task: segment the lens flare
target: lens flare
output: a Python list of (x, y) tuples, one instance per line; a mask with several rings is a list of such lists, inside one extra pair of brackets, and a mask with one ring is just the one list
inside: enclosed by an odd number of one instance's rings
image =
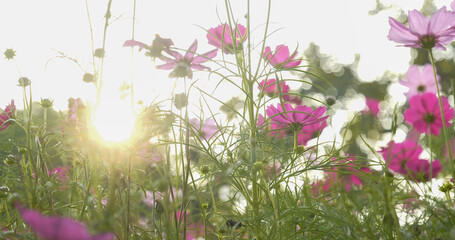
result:
[(134, 127), (135, 118), (131, 113), (131, 106), (122, 102), (115, 104), (111, 103), (109, 104), (103, 105), (96, 111), (94, 115), (93, 122), (95, 128), (98, 134), (99, 134), (103, 141), (110, 143), (118, 143), (126, 141), (131, 137)]

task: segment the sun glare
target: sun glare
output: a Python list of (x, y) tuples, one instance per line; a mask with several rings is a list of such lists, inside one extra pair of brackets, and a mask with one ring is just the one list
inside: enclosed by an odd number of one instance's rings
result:
[(122, 106), (126, 104), (108, 104), (110, 105), (101, 106), (100, 108), (94, 115), (93, 123), (96, 130), (102, 139), (99, 139), (106, 142), (111, 143), (118, 143), (126, 141), (131, 137), (133, 131), (134, 125), (135, 120), (131, 113), (130, 108), (132, 107)]

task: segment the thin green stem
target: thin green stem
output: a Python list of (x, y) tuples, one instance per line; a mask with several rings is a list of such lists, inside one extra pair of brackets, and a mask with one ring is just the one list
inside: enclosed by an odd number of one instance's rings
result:
[(432, 49), (429, 49), (430, 60), (433, 68), (435, 83), (437, 91), (438, 100), (440, 108), (442, 122), (443, 124), (443, 133), (446, 145), (447, 150), (449, 155), (449, 160), (452, 172), (452, 178), (455, 178), (455, 169), (453, 160), (452, 156), (452, 152), (450, 147), (450, 143), (448, 139), (447, 129), (445, 115), (442, 101), (440, 92), (439, 83), (437, 79), (437, 75), (435, 63), (432, 51)]

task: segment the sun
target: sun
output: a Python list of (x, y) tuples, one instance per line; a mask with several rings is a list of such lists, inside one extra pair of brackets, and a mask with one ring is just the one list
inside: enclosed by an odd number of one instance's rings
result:
[(124, 101), (112, 102), (112, 100), (109, 104), (105, 104), (100, 106), (93, 116), (93, 124), (96, 131), (101, 139), (100, 140), (107, 143), (121, 143), (127, 141), (131, 138), (134, 128), (135, 119), (133, 115), (131, 110), (131, 106)]

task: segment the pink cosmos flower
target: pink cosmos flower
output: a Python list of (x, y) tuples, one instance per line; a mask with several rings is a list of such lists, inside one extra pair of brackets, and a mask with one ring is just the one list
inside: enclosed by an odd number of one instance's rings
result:
[(246, 29), (242, 24), (237, 24), (237, 27), (234, 29), (232, 29), (235, 33), (235, 47), (232, 39), (233, 35), (230, 27), (228, 24), (223, 24), (214, 28), (210, 28), (207, 34), (208, 43), (218, 48), (218, 49), (222, 49), (223, 53), (228, 54), (233, 54), (235, 49), (241, 49), (241, 43), (245, 42), (247, 38), (246, 33)]
[(23, 207), (20, 203), (16, 202), (15, 205), (23, 219), (26, 224), (28, 224), (37, 235), (45, 240), (110, 240), (114, 238), (114, 234), (110, 233), (106, 233), (93, 236), (89, 233), (84, 225), (80, 223), (68, 218), (54, 217), (49, 217), (41, 215), (38, 211), (30, 210)]
[(152, 144), (150, 144), (147, 140), (147, 142), (143, 144), (140, 146), (139, 147), (137, 151), (137, 156), (139, 160), (150, 163), (156, 163), (161, 161), (162, 160), (162, 156), (161, 155), (158, 151), (157, 149), (153, 148)]
[(69, 168), (67, 167), (56, 167), (52, 170), (49, 170), (48, 173), (50, 177), (54, 177), (60, 181), (62, 182), (66, 182), (68, 180), (69, 176), (68, 177)]
[(430, 19), (417, 10), (409, 11), (408, 16), (409, 28), (392, 18), (389, 18), (389, 23), (391, 27), (389, 32), (388, 39), (403, 45), (402, 46), (417, 48), (433, 49), (433, 47), (440, 50), (445, 50), (444, 45), (450, 44), (450, 43), (455, 37), (455, 20), (454, 13), (447, 11), (445, 6), (433, 13)]
[(375, 99), (370, 98), (366, 98), (366, 109), (362, 112), (367, 113), (367, 112), (371, 113), (374, 117), (378, 117), (377, 116), (380, 110), (379, 107), (379, 101)]
[(299, 97), (295, 95), (288, 93), (283, 96), (283, 100), (286, 102), (296, 104), (296, 105), (300, 105), (302, 103), (302, 99)]
[(298, 53), (297, 51), (292, 54), (292, 56), (290, 56), (289, 48), (287, 46), (283, 45), (277, 45), (274, 52), (272, 52), (270, 47), (268, 45), (264, 50), (263, 57), (273, 66), (278, 69), (285, 68), (290, 68), (298, 66), (301, 62), (301, 60), (294, 60), (294, 59)]
[(413, 181), (420, 182), (425, 182), (431, 180), (431, 178), (436, 178), (438, 174), (442, 171), (442, 167), (440, 162), (436, 159), (432, 161), (431, 167), (430, 169), (430, 164), (428, 160), (416, 159), (417, 160), (408, 161), (406, 165), (409, 170), (407, 177), (408, 178)]
[(271, 118), (272, 124), (280, 124), (284, 127), (296, 129), (300, 130), (304, 126), (318, 123), (323, 121), (329, 117), (327, 116), (321, 116), (326, 112), (326, 108), (322, 106), (317, 108), (313, 110), (311, 107), (305, 106), (298, 106), (294, 109), (291, 104), (285, 102), (284, 107), (280, 104), (277, 104), (277, 107), (272, 105), (267, 108), (266, 111), (268, 117)]
[(219, 133), (219, 129), (214, 120), (212, 119), (208, 119), (205, 123), (201, 124), (200, 120), (196, 118), (193, 118), (189, 120), (189, 122), (192, 127), (194, 132), (198, 134), (198, 137), (202, 140), (208, 140), (213, 136)]
[(135, 46), (139, 47), (139, 52), (143, 49), (147, 49), (149, 51), (145, 54), (150, 57), (155, 58), (161, 56), (163, 50), (168, 51), (169, 51), (170, 46), (174, 45), (173, 41), (171, 39), (163, 38), (162, 38), (157, 34), (156, 33), (155, 38), (150, 46), (142, 42), (137, 41), (133, 40), (129, 40), (125, 41), (123, 47), (135, 47)]
[[(431, 92), (436, 93), (437, 91), (436, 84), (434, 80), (434, 74), (433, 69), (431, 64), (425, 64), (422, 70), (416, 65), (412, 65), (407, 72), (406, 76), (407, 80), (400, 79), (400, 83), (405, 86), (409, 88), (409, 90), (406, 94), (407, 97), (410, 98), (415, 95), (420, 94), (426, 92)], [(441, 78), (437, 74), (438, 85)]]
[(396, 143), (393, 141), (388, 144), (388, 147), (383, 147), (379, 152), (383, 157), (385, 161), (389, 163), (389, 169), (390, 169), (397, 173), (404, 174), (408, 174), (407, 162), (410, 161), (418, 160), (420, 155), (423, 150), (421, 146), (410, 140), (408, 140), (401, 143)]
[(265, 120), (262, 114), (259, 114), (258, 117), (257, 124), (255, 124), (259, 127), (262, 127), (263, 123), (264, 125)]
[[(265, 93), (266, 94), (270, 97), (272, 97), (278, 94), (278, 87), (276, 83), (277, 82), (276, 79), (267, 79), (269, 80), (264, 80), (260, 82), (258, 87), (260, 91)], [(285, 82), (286, 81), (280, 81), (280, 86), (282, 95), (283, 94), (285, 94), (289, 92), (290, 88)]]
[(304, 126), (302, 128), (299, 132), (298, 137), (298, 145), (302, 145), (306, 146), (307, 142), (315, 137), (317, 137), (327, 125), (326, 119), (323, 120), (316, 123)]
[(210, 70), (210, 68), (201, 64), (213, 58), (217, 55), (218, 48), (198, 56), (194, 56), (197, 49), (198, 40), (196, 39), (186, 52), (185, 56), (173, 50), (169, 50), (168, 52), (174, 59), (164, 56), (158, 57), (166, 63), (162, 65), (156, 66), (156, 68), (166, 70), (174, 69), (169, 75), (170, 78), (187, 77), (191, 79), (193, 75), (192, 69), (196, 69), (201, 70), (203, 69)]
[(345, 191), (350, 191), (353, 186), (362, 186), (363, 182), (360, 176), (366, 173), (371, 173), (371, 170), (367, 167), (358, 166), (355, 162), (353, 158), (348, 158), (344, 159), (333, 159), (336, 164), (339, 165), (334, 167), (327, 171), (324, 171), (325, 175), (325, 179), (317, 182), (313, 184), (313, 194), (318, 195), (322, 191), (327, 192), (338, 184), (342, 184)]
[(4, 110), (0, 110), (0, 132), (4, 130), (10, 126), (11, 124), (10, 120), (9, 122), (8, 120), (14, 117), (14, 116), (16, 112), (16, 108), (14, 104), (14, 100), (11, 100), (11, 104), (7, 106), (6, 106)]
[[(443, 126), (441, 113), (439, 104), (437, 96), (433, 93), (428, 92), (420, 95), (416, 95), (411, 98), (409, 102), (410, 108), (405, 111), (404, 115), (406, 122), (411, 123), (418, 132), (423, 133), (430, 133), (434, 135), (438, 136), (440, 130)], [(444, 115), (446, 122), (446, 126), (450, 126), (450, 121), (454, 116), (454, 109), (450, 107), (447, 98), (441, 97), (442, 102), (444, 111)]]

